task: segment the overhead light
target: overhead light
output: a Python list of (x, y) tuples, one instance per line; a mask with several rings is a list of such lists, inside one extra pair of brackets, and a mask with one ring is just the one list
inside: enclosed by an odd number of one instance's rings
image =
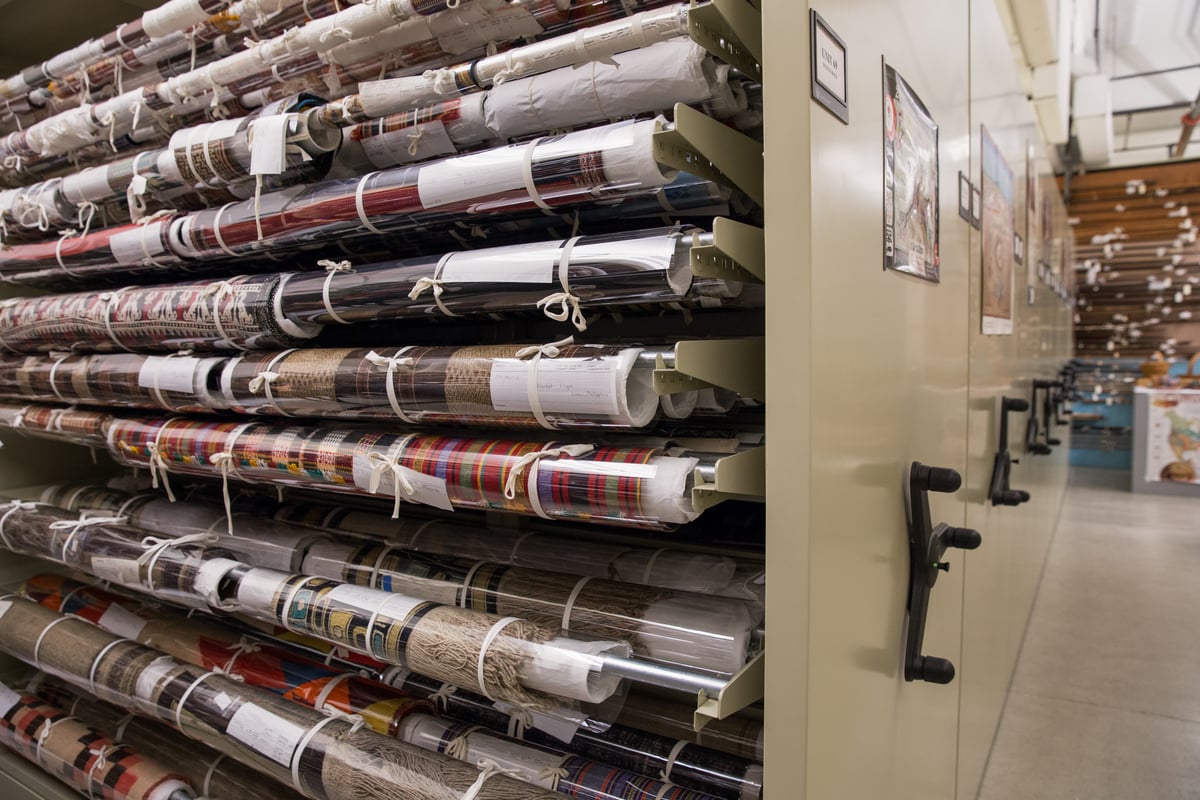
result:
[(1114, 206), (1114, 212), (1120, 213), (1126, 211), (1126, 207), (1123, 203), (1119, 203)]
[(1173, 209), (1178, 205), (1176, 201), (1166, 201), (1163, 206), (1166, 209)]
[(1174, 302), (1177, 304), (1182, 304), (1183, 300), (1184, 295), (1183, 295), (1182, 291), (1176, 291), (1174, 295)]
[(1190, 296), (1192, 293), (1192, 285), (1190, 283), (1182, 285), (1182, 294), (1185, 296)]
[(1192, 318), (1193, 314), (1190, 310), (1185, 310), (1178, 313), (1178, 318), (1182, 320), (1188, 320)]
[(1164, 187), (1160, 187), (1155, 190), (1155, 197), (1164, 197), (1169, 194), (1169, 190)]
[(1174, 254), (1172, 257), (1172, 265), (1176, 265), (1180, 264), (1183, 260), (1183, 254)]
[(1167, 215), (1170, 218), (1183, 218), (1188, 216), (1189, 210), (1187, 205), (1175, 207), (1174, 204), (1169, 204), (1171, 209)]
[(1166, 256), (1167, 248), (1160, 245), (1156, 250), (1156, 254), (1158, 258), (1162, 258)]

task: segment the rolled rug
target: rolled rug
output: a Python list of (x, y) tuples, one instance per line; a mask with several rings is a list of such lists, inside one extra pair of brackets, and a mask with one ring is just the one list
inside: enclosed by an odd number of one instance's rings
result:
[(35, 604), (15, 597), (0, 604), (0, 650), (81, 687), (92, 688), (103, 699), (169, 723), (184, 734), (243, 761), (316, 800), (461, 800), (465, 795), (480, 800), (554, 800), (556, 794), (507, 777), (497, 765), (485, 765), (483, 771), (371, 731), (350, 718), (328, 716), (215, 673), (182, 664), (156, 650), (111, 635), (82, 620), (65, 617)]
[(91, 797), (103, 797), (115, 800), (193, 800), (197, 795), (180, 774), (124, 744), (118, 744), (76, 718), (30, 694), (18, 692), (0, 683), (0, 739), (5, 745), (67, 785)]

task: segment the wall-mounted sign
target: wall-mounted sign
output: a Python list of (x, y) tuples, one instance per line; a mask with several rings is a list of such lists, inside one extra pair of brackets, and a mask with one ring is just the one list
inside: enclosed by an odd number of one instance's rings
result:
[(939, 184), (938, 127), (919, 97), (896, 71), (885, 63), (883, 70), (884, 99), (884, 267), (911, 274), (935, 282), (940, 282), (939, 237)]
[(982, 333), (992, 335), (1007, 335), (1013, 332), (1014, 218), (1014, 183), (1012, 170), (985, 128), (981, 126), (982, 182)]
[(848, 97), (847, 50), (845, 43), (828, 25), (815, 10), (810, 10), (811, 96), (844, 123), (849, 122)]

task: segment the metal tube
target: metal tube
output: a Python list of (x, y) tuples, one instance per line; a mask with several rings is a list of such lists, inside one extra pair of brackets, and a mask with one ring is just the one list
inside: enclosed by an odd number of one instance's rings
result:
[(689, 672), (642, 661), (605, 656), (601, 656), (602, 661), (601, 670), (607, 673), (619, 675), (639, 683), (683, 691), (694, 694), (703, 691), (707, 696), (715, 697), (727, 686), (727, 680), (713, 676)]

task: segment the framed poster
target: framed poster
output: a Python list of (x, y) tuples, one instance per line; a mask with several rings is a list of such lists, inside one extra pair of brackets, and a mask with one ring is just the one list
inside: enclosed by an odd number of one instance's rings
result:
[(982, 234), (982, 333), (989, 335), (1008, 335), (1013, 332), (1014, 222), (1014, 184), (1012, 171), (985, 127), (981, 126), (982, 178), (981, 182), (982, 204), (981, 218)]
[(884, 104), (884, 268), (908, 273), (933, 282), (940, 282), (939, 235), (939, 182), (938, 127), (922, 101), (898, 73), (885, 62), (883, 68)]
[(1200, 391), (1167, 392), (1151, 391), (1149, 399), (1149, 422), (1146, 440), (1146, 469), (1145, 480), (1149, 482), (1167, 482), (1200, 483)]
[(1023, 243), (1020, 261), (1026, 265), (1025, 273), (1027, 286), (1036, 286), (1037, 281), (1036, 270), (1037, 259), (1035, 251), (1026, 257), (1024, 244), (1027, 243), (1032, 251), (1039, 240), (1037, 236), (1039, 180), (1037, 169), (1035, 144), (1027, 141), (1025, 162), (1026, 198), (1025, 210), (1022, 216), (1024, 220)]

